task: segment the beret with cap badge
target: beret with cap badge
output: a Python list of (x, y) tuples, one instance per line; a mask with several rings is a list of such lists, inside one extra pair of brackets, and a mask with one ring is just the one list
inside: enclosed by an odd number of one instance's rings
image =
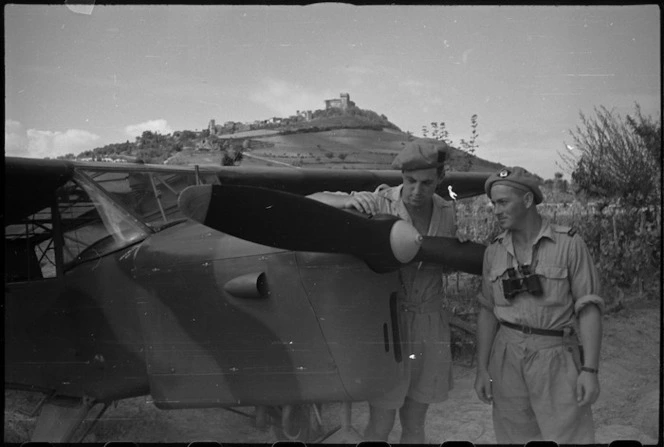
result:
[(523, 191), (533, 193), (535, 204), (540, 204), (543, 200), (543, 195), (539, 187), (540, 182), (538, 178), (521, 167), (509, 167), (501, 170), (491, 175), (485, 182), (485, 191), (488, 197), (491, 198), (491, 189), (494, 184), (504, 184)]
[(406, 144), (405, 148), (397, 155), (392, 163), (392, 167), (403, 171), (434, 168), (444, 165), (447, 145), (438, 143), (439, 144), (425, 143), (412, 141)]

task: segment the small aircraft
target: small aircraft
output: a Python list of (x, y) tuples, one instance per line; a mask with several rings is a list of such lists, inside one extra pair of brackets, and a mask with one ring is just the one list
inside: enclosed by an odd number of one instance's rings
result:
[[(148, 394), (159, 409), (254, 406), (280, 416), (283, 433), (290, 439), (311, 439), (311, 409), (325, 402), (362, 402), (389, 389), (403, 372), (402, 349), (396, 307), (397, 267), (415, 261), (439, 262), (451, 269), (480, 274), (484, 245), (454, 239), (421, 237), (410, 225), (391, 216), (367, 216), (339, 210), (303, 196), (318, 191), (372, 190), (381, 184), (396, 185), (402, 181), (399, 171), (169, 166), (42, 160), (5, 157), (5, 387), (44, 393), (32, 441), (67, 442), (84, 439), (82, 423), (100, 403), (99, 419), (110, 402)], [(486, 173), (448, 173), (440, 190), (452, 185), (458, 198), (482, 194)]]

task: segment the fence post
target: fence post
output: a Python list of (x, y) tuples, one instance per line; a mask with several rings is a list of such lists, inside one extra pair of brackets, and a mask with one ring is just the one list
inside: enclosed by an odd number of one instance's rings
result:
[(596, 245), (600, 260), (602, 259), (601, 241), (602, 233), (602, 219), (601, 214), (596, 211), (595, 211), (593, 217), (597, 219), (597, 225), (599, 229), (597, 232), (597, 240)]
[(661, 212), (661, 208), (660, 206), (656, 206), (655, 209), (655, 213), (657, 224), (657, 228), (661, 228), (661, 218), (660, 214)]
[(613, 228), (614, 242), (616, 243), (616, 247), (618, 244), (618, 234), (617, 229), (616, 216), (615, 211), (612, 215), (612, 222)]

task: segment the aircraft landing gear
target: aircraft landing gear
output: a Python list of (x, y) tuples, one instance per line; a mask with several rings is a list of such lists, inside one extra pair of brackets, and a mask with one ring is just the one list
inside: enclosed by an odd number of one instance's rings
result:
[(311, 442), (320, 436), (322, 432), (321, 404), (301, 404), (297, 405), (287, 405), (276, 407), (271, 407), (267, 410), (273, 421), (272, 426), (276, 437), (280, 440), (294, 441)]
[[(41, 412), (39, 416), (34, 430), (31, 437), (31, 442), (62, 442), (66, 443), (73, 442), (75, 435), (96, 403), (92, 399), (84, 398), (59, 397), (48, 398), (41, 407)], [(78, 442), (82, 441), (107, 408), (107, 404), (103, 404), (102, 408), (90, 425), (84, 431), (78, 440)]]

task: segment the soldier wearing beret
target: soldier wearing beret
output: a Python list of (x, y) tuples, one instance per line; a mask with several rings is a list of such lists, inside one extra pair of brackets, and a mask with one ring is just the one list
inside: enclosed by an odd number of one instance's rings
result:
[(594, 430), (591, 409), (599, 394), (598, 367), (602, 332), (601, 317), (604, 303), (601, 297), (598, 274), (584, 241), (574, 230), (553, 224), (539, 214), (536, 207), (543, 199), (536, 177), (519, 167), (502, 169), (488, 178), (485, 184), (485, 190), (493, 205), (493, 212), (504, 232), (497, 236), (485, 251), (481, 292), (477, 294), (481, 307), (478, 319), (478, 363), (475, 390), (482, 401), (493, 404), (493, 421), (497, 443), (524, 444), (532, 440), (548, 440), (566, 444), (581, 444), (594, 443)]
[[(364, 435), (367, 440), (386, 440), (393, 427), (398, 409), (402, 428), (401, 443), (425, 443), (424, 425), (429, 404), (445, 401), (452, 386), (452, 363), (450, 345), (449, 317), (442, 306), (444, 297), (441, 265), (419, 263), (400, 268), (402, 288), (400, 295), (400, 327), (407, 340), (404, 358), (406, 365), (406, 373), (401, 383), (381, 397), (370, 402), (370, 419)], [(423, 235), (455, 237), (456, 231), (455, 211), (452, 206), (434, 192), (444, 176), (445, 146), (410, 142), (394, 160), (393, 167), (402, 170), (403, 183), (396, 187), (381, 186), (374, 192), (334, 193), (316, 193), (309, 197), (336, 207), (353, 209), (369, 214), (393, 214), (409, 222)]]

